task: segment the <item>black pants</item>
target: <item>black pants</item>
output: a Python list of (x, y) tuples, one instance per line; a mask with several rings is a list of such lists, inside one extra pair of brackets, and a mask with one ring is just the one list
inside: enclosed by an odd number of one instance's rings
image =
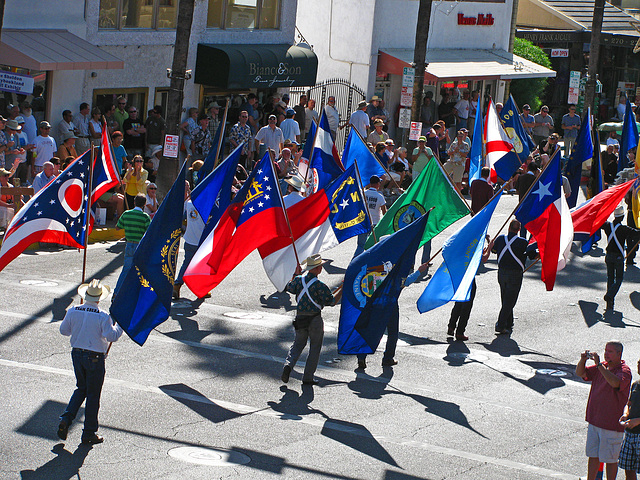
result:
[(607, 268), (607, 291), (604, 297), (605, 301), (613, 301), (621, 286), (624, 273), (624, 260), (622, 256), (618, 255), (606, 254), (605, 261)]
[(469, 301), (463, 302), (455, 302), (454, 306), (452, 310), (450, 320), (448, 326), (448, 330), (455, 330), (456, 335), (463, 335), (467, 326), (476, 293), (476, 283), (474, 278), (472, 283)]
[[(629, 264), (633, 263), (634, 259), (635, 259), (638, 248), (634, 242), (630, 242), (632, 243), (626, 245), (627, 257), (626, 262)], [(627, 225), (633, 228), (637, 228), (635, 222), (633, 214), (632, 209), (629, 209), (627, 216)]]
[(497, 332), (507, 329), (512, 331), (514, 321), (513, 314), (513, 310), (516, 305), (523, 278), (523, 272), (519, 270), (498, 269), (498, 281), (500, 286), (501, 300), (502, 305), (495, 328)]

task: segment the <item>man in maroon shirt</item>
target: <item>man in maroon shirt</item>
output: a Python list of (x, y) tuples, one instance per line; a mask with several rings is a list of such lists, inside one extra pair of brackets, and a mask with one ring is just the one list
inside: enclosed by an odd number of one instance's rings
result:
[[(623, 437), (624, 426), (619, 423), (629, 396), (630, 386), (632, 375), (630, 369), (621, 358), (623, 347), (620, 342), (612, 341), (606, 344), (604, 354), (605, 363), (601, 363), (597, 353), (586, 351), (582, 354), (576, 368), (576, 374), (585, 380), (592, 382), (586, 412), (586, 420), (589, 424), (588, 429), (586, 447), (586, 454), (588, 458), (588, 473), (587, 480), (595, 480), (599, 467), (600, 461), (606, 463), (606, 476), (607, 480), (616, 478), (618, 468), (617, 461)], [(595, 365), (585, 366), (587, 359), (592, 359)]]
[(470, 192), (472, 202), (471, 203), (471, 210), (474, 215), (478, 213), (489, 201), (493, 196), (494, 192), (492, 187), (488, 182), (490, 171), (490, 167), (483, 167), (481, 170), (481, 177), (471, 183)]

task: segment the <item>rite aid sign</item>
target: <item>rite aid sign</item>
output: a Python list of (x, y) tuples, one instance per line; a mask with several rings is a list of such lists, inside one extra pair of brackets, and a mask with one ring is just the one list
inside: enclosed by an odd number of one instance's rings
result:
[(458, 21), (458, 25), (465, 25), (476, 26), (474, 25), (483, 26), (490, 26), (494, 25), (495, 20), (491, 13), (485, 14), (479, 14), (475, 17), (467, 17), (462, 13), (457, 14)]

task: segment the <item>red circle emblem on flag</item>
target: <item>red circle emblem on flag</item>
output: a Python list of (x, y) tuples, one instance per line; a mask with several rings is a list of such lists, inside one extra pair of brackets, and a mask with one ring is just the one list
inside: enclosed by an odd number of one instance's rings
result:
[(84, 203), (84, 182), (77, 178), (73, 178), (64, 182), (59, 190), (58, 196), (62, 206), (69, 216), (73, 217), (77, 217), (82, 210)]

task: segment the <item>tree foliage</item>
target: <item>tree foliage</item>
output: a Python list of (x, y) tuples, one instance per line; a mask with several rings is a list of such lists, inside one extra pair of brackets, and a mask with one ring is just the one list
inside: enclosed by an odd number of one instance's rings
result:
[[(521, 106), (528, 103), (530, 105), (533, 112), (537, 112), (542, 104), (540, 97), (546, 87), (548, 82), (547, 78), (529, 78), (527, 79), (519, 79), (511, 81), (510, 91), (518, 105)], [(519, 38), (515, 38), (514, 49), (513, 53), (523, 58), (550, 69), (551, 67), (551, 62), (548, 56), (542, 49), (526, 39)]]

